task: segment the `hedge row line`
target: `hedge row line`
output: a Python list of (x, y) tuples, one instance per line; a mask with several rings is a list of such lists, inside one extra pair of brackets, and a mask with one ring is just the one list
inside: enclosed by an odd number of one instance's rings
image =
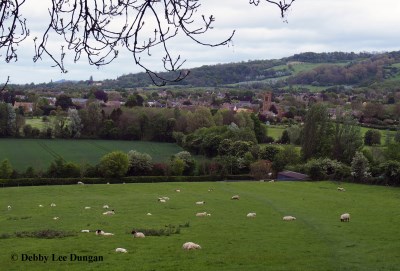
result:
[(223, 177), (219, 176), (138, 176), (126, 177), (117, 179), (109, 178), (29, 178), (7, 179), (0, 179), (0, 187), (32, 186), (59, 185), (72, 185), (81, 182), (85, 184), (106, 184), (108, 183), (112, 184), (131, 183), (150, 183), (173, 182), (213, 182), (227, 180), (248, 180), (252, 178), (247, 175), (239, 175), (237, 176), (227, 176)]

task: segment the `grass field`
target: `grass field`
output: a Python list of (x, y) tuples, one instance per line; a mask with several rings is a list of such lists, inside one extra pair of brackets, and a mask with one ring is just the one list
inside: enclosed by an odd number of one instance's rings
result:
[(172, 155), (183, 150), (175, 144), (169, 143), (162, 143), (138, 141), (96, 140), (62, 140), (56, 139), (50, 140), (42, 139), (38, 140), (32, 139), (0, 139), (0, 160), (7, 158), (15, 169), (20, 170), (25, 170), (28, 166), (32, 166), (36, 169), (46, 169), (56, 158), (61, 157), (67, 161), (73, 161), (79, 163), (88, 163), (93, 165), (98, 163), (101, 157), (105, 154), (116, 150), (120, 150), (126, 152), (133, 150), (147, 153), (152, 156), (153, 161), (159, 162), (167, 160)]
[(283, 126), (267, 126), (267, 135), (270, 136), (276, 140), (282, 137), (282, 132), (287, 128)]
[[(398, 227), (400, 223), (400, 189), (396, 188), (349, 184), (343, 184), (347, 192), (336, 191), (337, 184), (326, 182), (307, 183), (301, 182), (219, 182), (215, 183), (187, 183), (63, 186), (0, 188), (0, 265), (2, 270), (172, 270), (219, 270), (305, 270), (309, 271), (346, 270), (399, 270), (400, 232)], [(128, 233), (133, 229), (165, 229), (167, 225), (182, 225), (188, 223), (189, 227), (182, 227), (180, 233), (167, 236), (148, 236), (143, 239), (135, 239)], [(55, 239), (43, 239), (27, 237), (15, 237), (15, 232), (29, 232), (47, 229), (72, 232), (74, 236)], [(22, 261), (22, 254), (67, 256), (66, 262), (32, 262)], [(90, 255), (104, 257), (102, 262), (77, 262), (69, 259), (71, 253), (81, 256)], [(181, 245), (188, 240), (202, 245), (202, 249), (197, 251), (183, 251)], [(102, 215), (104, 203), (117, 211), (113, 216)], [(339, 222), (339, 215), (345, 212), (351, 213), (351, 221), (347, 223)], [(99, 229), (116, 234), (113, 236), (96, 236), (93, 231)], [(282, 221), (283, 215), (294, 215), (298, 220), (288, 222)], [(118, 247), (127, 248), (128, 254), (117, 254), (114, 250)], [(171, 199), (164, 204), (156, 201), (159, 196), (167, 196)], [(195, 213), (204, 211), (212, 214), (207, 217), (196, 217)], [(257, 212), (257, 218), (246, 218), (247, 212)], [(240, 194), (240, 200), (234, 202), (229, 198), (235, 194)], [(196, 201), (205, 200), (205, 205), (195, 205)], [(81, 229), (90, 229), (91, 233), (81, 233)], [(173, 191), (180, 187), (180, 194)], [(49, 207), (53, 201), (57, 207)], [(85, 210), (84, 206), (90, 206), (91, 210)], [(9, 211), (7, 205), (13, 206)], [(147, 216), (148, 211), (154, 215)], [(56, 215), (59, 219), (53, 220)]]

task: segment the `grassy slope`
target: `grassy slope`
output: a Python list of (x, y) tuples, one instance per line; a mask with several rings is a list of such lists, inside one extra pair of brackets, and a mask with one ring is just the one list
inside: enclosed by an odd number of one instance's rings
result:
[[(67, 230), (77, 232), (79, 236), (47, 240), (24, 238), (1, 239), (0, 263), (4, 270), (18, 270), (22, 269), (39, 270), (45, 268), (52, 270), (253, 270), (396, 270), (400, 263), (400, 234), (398, 227), (400, 220), (398, 209), (400, 203), (399, 188), (378, 187), (350, 184), (345, 185), (347, 192), (338, 192), (335, 184), (327, 182), (311, 183), (298, 183), (288, 182), (274, 183), (243, 182), (239, 183), (190, 183), (65, 186), (10, 188), (0, 190), (0, 234), (45, 229)], [(12, 252), (68, 255), (74, 253), (81, 255), (104, 255), (104, 262), (87, 264), (75, 262), (57, 263), (12, 262), (9, 257)], [(133, 228), (162, 228), (168, 224), (181, 224), (190, 221), (190, 227), (182, 229), (180, 234), (161, 237), (148, 237), (144, 239), (134, 239), (127, 233)], [(82, 229), (95, 230), (99, 228), (116, 234), (109, 238), (96, 236), (92, 233), (78, 233)], [(185, 241), (193, 241), (202, 245), (203, 250), (186, 252), (180, 248)], [(106, 217), (101, 214), (103, 204), (108, 204), (116, 210), (116, 216)], [(344, 212), (352, 213), (351, 223), (339, 223), (339, 215)], [(293, 215), (297, 217), (297, 221), (285, 222), (280, 219), (284, 215)], [(155, 200), (160, 196), (168, 196), (172, 199), (164, 205)], [(194, 214), (200, 211), (212, 213), (211, 217), (197, 218)], [(129, 254), (117, 254), (113, 251), (117, 247), (128, 248)], [(255, 219), (246, 219), (246, 214), (253, 211), (258, 213)], [(229, 199), (234, 194), (240, 194), (241, 198), (238, 202)], [(206, 205), (198, 206), (193, 203), (199, 200), (206, 200)], [(177, 187), (181, 189), (181, 193), (172, 192)], [(55, 202), (57, 207), (49, 207), (50, 202)], [(206, 192), (209, 187), (215, 188), (213, 192)], [(60, 216), (59, 221), (51, 220), (55, 216)], [(6, 208), (9, 203), (13, 206), (11, 211)], [(84, 210), (84, 206), (91, 206), (92, 210)], [(37, 208), (38, 204), (44, 204), (45, 208)], [(154, 216), (145, 216), (150, 211)]]
[(73, 161), (79, 163), (85, 163), (96, 164), (103, 155), (114, 150), (120, 150), (126, 152), (132, 150), (136, 150), (140, 152), (145, 152), (151, 155), (154, 161), (158, 162), (167, 160), (170, 156), (182, 150), (178, 145), (169, 143), (161, 143), (137, 141), (98, 140), (53, 140), (13, 139), (0, 139), (0, 160), (8, 158), (14, 168), (20, 170), (24, 170), (29, 166), (36, 168), (46, 169), (51, 162), (57, 157), (62, 157), (67, 161)]

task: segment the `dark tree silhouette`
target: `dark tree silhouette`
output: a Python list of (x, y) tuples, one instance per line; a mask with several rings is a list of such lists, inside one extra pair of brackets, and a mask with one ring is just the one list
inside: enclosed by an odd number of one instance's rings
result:
[[(135, 64), (140, 66), (151, 78), (156, 85), (163, 85), (167, 82), (176, 82), (185, 78), (190, 72), (181, 69), (185, 61), (179, 55), (173, 56), (168, 46), (168, 41), (182, 33), (198, 44), (212, 47), (226, 45), (231, 41), (235, 31), (228, 35), (226, 39), (214, 44), (200, 40), (201, 35), (212, 29), (215, 17), (202, 15), (198, 16), (197, 10), (201, 5), (201, 0), (52, 0), (52, 6), (49, 10), (50, 20), (48, 27), (40, 38), (35, 37), (35, 55), (33, 59), (35, 62), (47, 54), (54, 62), (65, 74), (64, 59), (67, 51), (72, 51), (74, 55), (74, 61), (78, 61), (82, 56), (86, 57), (91, 65), (100, 66), (108, 64), (118, 57), (119, 49), (123, 48), (132, 53)], [(26, 20), (20, 15), (20, 9), (26, 0), (0, 0), (0, 49), (6, 49), (5, 61), (17, 60), (16, 46), (29, 35), (29, 30), (26, 25)], [(151, 55), (151, 49), (157, 46), (161, 47), (163, 51), (162, 63), (165, 70), (173, 73), (172, 78), (163, 78), (145, 65), (141, 56), (146, 55)], [(49, 51), (48, 40), (53, 33), (63, 37), (65, 44), (61, 47), (60, 56), (55, 56)], [(282, 18), (295, 0), (288, 0), (276, 1), (264, 0), (268, 3), (275, 5), (279, 8)], [(258, 6), (261, 0), (250, 0), (249, 3)], [(154, 29), (151, 33), (146, 29), (149, 25)]]

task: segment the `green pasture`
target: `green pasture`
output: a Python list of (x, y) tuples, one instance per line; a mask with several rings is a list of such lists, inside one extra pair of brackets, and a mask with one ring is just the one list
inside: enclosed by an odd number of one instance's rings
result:
[[(85, 185), (0, 188), (0, 265), (2, 270), (154, 270), (172, 271), (271, 270), (323, 270), (359, 271), (372, 270), (399, 270), (400, 233), (399, 229), (400, 219), (400, 189), (396, 188), (351, 184), (340, 184), (346, 188), (346, 192), (337, 191), (337, 184), (329, 182), (219, 182), (215, 183), (184, 183)], [(177, 234), (147, 237), (143, 239), (134, 239), (130, 234), (131, 229), (160, 230), (185, 224)], [(15, 236), (44, 230), (68, 232), (73, 236), (49, 239)], [(23, 255), (67, 256), (67, 261), (30, 262), (21, 260)], [(71, 253), (81, 256), (102, 256), (104, 261), (91, 263), (73, 261), (69, 258)], [(183, 251), (182, 244), (189, 241), (200, 244), (203, 249), (195, 251)], [(102, 214), (105, 203), (115, 210), (115, 215), (107, 216)], [(351, 214), (350, 223), (340, 222), (339, 215), (346, 212)], [(96, 236), (94, 232), (97, 228), (114, 234), (114, 236)], [(286, 215), (296, 216), (297, 220), (288, 222), (281, 219)], [(195, 217), (196, 212), (205, 212), (212, 214), (206, 217)], [(166, 196), (171, 199), (165, 203), (158, 202), (156, 198)], [(115, 253), (117, 247), (128, 249), (128, 253)], [(257, 212), (256, 218), (246, 218), (248, 212)], [(231, 200), (231, 195), (240, 194), (240, 200)], [(195, 201), (204, 201), (206, 205), (196, 205)], [(89, 229), (90, 233), (80, 233), (84, 229)], [(54, 202), (57, 207), (49, 207)], [(180, 193), (174, 192), (179, 187)]]
[(267, 135), (275, 139), (276, 140), (282, 137), (282, 132), (287, 128), (283, 126), (267, 126)]
[(152, 156), (153, 161), (159, 162), (167, 160), (172, 155), (183, 150), (178, 145), (170, 143), (162, 143), (139, 141), (98, 140), (87, 140), (35, 139), (0, 139), (0, 160), (8, 159), (13, 167), (18, 170), (25, 170), (29, 165), (37, 169), (45, 169), (49, 166), (51, 162), (60, 157), (67, 161), (72, 161), (78, 163), (88, 163), (93, 165), (98, 163), (101, 157), (107, 153), (118, 150), (126, 152), (133, 150), (146, 153)]

